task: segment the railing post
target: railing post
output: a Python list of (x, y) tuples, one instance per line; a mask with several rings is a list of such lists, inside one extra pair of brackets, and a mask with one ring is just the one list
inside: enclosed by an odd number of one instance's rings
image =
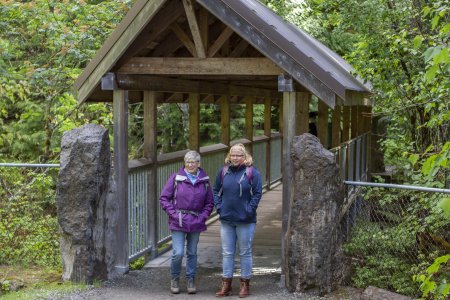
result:
[(117, 190), (116, 199), (118, 202), (118, 207), (117, 242), (116, 271), (119, 275), (128, 272), (128, 250), (129, 244), (128, 237), (129, 233), (128, 218), (128, 92), (123, 90), (113, 90), (113, 97), (114, 141), (114, 174)]

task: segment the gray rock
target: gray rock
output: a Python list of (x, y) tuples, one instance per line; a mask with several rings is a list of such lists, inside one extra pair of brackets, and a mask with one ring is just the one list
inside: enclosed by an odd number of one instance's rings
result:
[(286, 285), (290, 292), (308, 292), (323, 295), (337, 289), (343, 277), (343, 269), (342, 236), (339, 223), (339, 216), (344, 198), (344, 186), (340, 176), (338, 165), (336, 164), (332, 153), (323, 148), (318, 138), (310, 134), (305, 134), (294, 137), (291, 152), (293, 162), (292, 199), (290, 199), (290, 213), (287, 231), (285, 239), (286, 260)]
[(108, 279), (111, 275), (114, 261), (113, 252), (115, 238), (113, 231), (116, 221), (116, 205), (114, 197), (114, 185), (111, 178), (111, 162), (110, 145), (108, 131), (100, 125), (89, 124), (82, 127), (64, 133), (61, 145), (60, 170), (58, 179), (57, 196), (58, 221), (61, 229), (61, 238), (60, 242), (63, 265), (63, 280), (91, 283), (95, 279)]

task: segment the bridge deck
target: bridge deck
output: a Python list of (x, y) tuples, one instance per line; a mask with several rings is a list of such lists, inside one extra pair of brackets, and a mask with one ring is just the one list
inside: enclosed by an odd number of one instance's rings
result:
[[(257, 226), (254, 239), (253, 260), (253, 270), (255, 274), (260, 273), (272, 273), (281, 271), (281, 226), (282, 202), (282, 185), (279, 185), (271, 190), (264, 193), (257, 211), (258, 215)], [(207, 231), (202, 233), (198, 247), (198, 263), (199, 267), (210, 268), (221, 268), (221, 262), (220, 223), (216, 217), (209, 223)], [(165, 267), (170, 267), (170, 261), (171, 251), (169, 251), (146, 264), (144, 268)], [(237, 255), (236, 260), (236, 266), (239, 267), (239, 260)]]

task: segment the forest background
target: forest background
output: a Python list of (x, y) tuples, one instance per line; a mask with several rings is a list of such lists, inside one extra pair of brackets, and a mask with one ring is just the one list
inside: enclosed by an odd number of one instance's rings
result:
[[(387, 135), (382, 142), (385, 164), (396, 167), (399, 182), (430, 187), (450, 188), (450, 120), (450, 5), (448, 1), (426, 0), (264, 0), (263, 2), (284, 18), (315, 37), (347, 60), (355, 69), (356, 74), (373, 86), (373, 113), (386, 123)], [(0, 0), (0, 162), (29, 163), (59, 163), (60, 141), (64, 132), (87, 123), (98, 123), (112, 130), (112, 108), (110, 104), (98, 103), (78, 105), (73, 93), (73, 83), (135, 1), (127, 0), (52, 0), (20, 1)], [(61, 268), (55, 201), (55, 189), (57, 169), (0, 168), (0, 265), (49, 266), (56, 269)], [(186, 126), (174, 125), (173, 120), (186, 120), (186, 109), (181, 105), (158, 105), (159, 148), (162, 153), (186, 148)], [(137, 104), (130, 107), (130, 156), (139, 157), (142, 138), (142, 121), (133, 113), (143, 109)], [(218, 137), (221, 128), (214, 121), (218, 108), (213, 105), (202, 105), (201, 131), (213, 141)], [(237, 106), (233, 111), (232, 138), (239, 137), (244, 123), (243, 112)], [(437, 202), (436, 213), (450, 216), (450, 199), (445, 197)], [(263, 123), (263, 109), (255, 111), (255, 123), (257, 127)], [(432, 293), (442, 294), (437, 285), (428, 287)]]

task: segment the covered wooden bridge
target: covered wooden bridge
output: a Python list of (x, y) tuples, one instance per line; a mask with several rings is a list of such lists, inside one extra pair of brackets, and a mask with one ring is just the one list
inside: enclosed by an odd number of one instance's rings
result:
[[(162, 103), (187, 103), (189, 108), (189, 148), (198, 150), (202, 155), (202, 165), (210, 175), (214, 175), (230, 145), (234, 143), (230, 137), (230, 106), (237, 104), (245, 105), (245, 132), (239, 141), (250, 147), (267, 189), (275, 181), (283, 179), (283, 229), (287, 221), (287, 202), (290, 196), (289, 183), (291, 176), (290, 144), (294, 136), (309, 131), (310, 115), (317, 115), (314, 119), (318, 137), (324, 146), (332, 148), (359, 137), (370, 129), (370, 104), (366, 98), (370, 91), (369, 87), (353, 76), (351, 66), (329, 48), (294, 26), (287, 23), (257, 0), (138, 0), (77, 80), (75, 86), (79, 102), (112, 102), (114, 118), (114, 175), (117, 186), (117, 198), (120, 208), (120, 225), (117, 234), (121, 246), (117, 254), (116, 270), (127, 272), (129, 261), (147, 253), (156, 254), (157, 245), (171, 234), (165, 226), (166, 220), (159, 208), (159, 192), (168, 175), (179, 168), (184, 152), (157, 154), (157, 106)], [(130, 103), (143, 102), (144, 138), (143, 157), (138, 160), (128, 161), (128, 111)], [(199, 129), (200, 106), (209, 103), (220, 105), (221, 138), (219, 144), (201, 148)], [(253, 106), (264, 105), (265, 118), (263, 135), (255, 136), (253, 128)], [(279, 106), (279, 124), (273, 124), (270, 109)], [(362, 160), (359, 155), (358, 162), (352, 162), (351, 175)], [(318, 109), (309, 110), (315, 100)]]

